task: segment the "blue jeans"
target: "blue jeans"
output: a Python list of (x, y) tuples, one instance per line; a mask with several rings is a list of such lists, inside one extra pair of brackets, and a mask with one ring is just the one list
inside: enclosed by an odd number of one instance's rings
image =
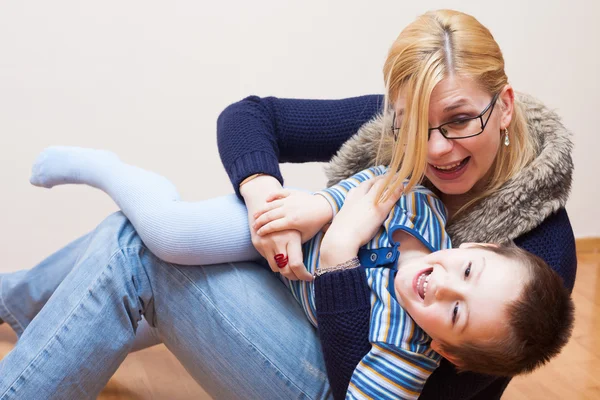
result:
[(12, 326), (20, 336), (16, 346), (0, 363), (0, 399), (80, 399), (96, 397), (131, 349), (139, 321), (144, 316), (162, 341), (203, 388), (215, 398), (284, 399), (331, 397), (317, 334), (288, 290), (271, 271), (255, 263), (242, 263), (205, 266), (181, 266), (164, 262), (148, 251), (128, 220), (119, 212), (109, 217), (91, 233), (75, 241), (48, 258), (31, 270), (0, 276), (0, 317)]

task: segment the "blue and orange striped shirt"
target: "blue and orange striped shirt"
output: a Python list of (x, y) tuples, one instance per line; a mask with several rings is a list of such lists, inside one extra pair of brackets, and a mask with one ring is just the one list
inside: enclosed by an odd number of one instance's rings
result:
[[(366, 268), (367, 280), (372, 293), (369, 338), (372, 345), (371, 351), (364, 357), (355, 370), (348, 389), (347, 398), (355, 399), (372, 398), (380, 399), (391, 398), (418, 398), (427, 378), (439, 364), (440, 356), (430, 348), (430, 338), (412, 319), (396, 300), (393, 288), (399, 244), (392, 240), (393, 233), (400, 228), (419, 239), (431, 252), (451, 247), (450, 240), (445, 230), (446, 216), (445, 208), (439, 199), (429, 190), (418, 185), (410, 192), (402, 195), (373, 239), (360, 248), (359, 255), (362, 266)], [(364, 181), (385, 173), (387, 169), (381, 166), (367, 169), (337, 184), (318, 193), (328, 200), (335, 215), (342, 206), (349, 190)], [(316, 312), (313, 282), (289, 281), (282, 277), (304, 309), (309, 320), (316, 326)], [(318, 267), (320, 245), (324, 234), (319, 233), (303, 245), (304, 261), (309, 272), (313, 273)]]

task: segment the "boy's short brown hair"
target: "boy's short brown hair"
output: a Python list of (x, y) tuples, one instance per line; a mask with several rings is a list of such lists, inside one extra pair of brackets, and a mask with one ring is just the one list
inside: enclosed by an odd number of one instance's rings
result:
[(485, 343), (464, 343), (458, 346), (440, 343), (442, 350), (457, 360), (459, 371), (469, 371), (502, 376), (510, 376), (530, 372), (545, 363), (560, 352), (570, 337), (574, 322), (574, 306), (569, 292), (565, 287), (561, 278), (541, 258), (522, 249), (513, 244), (498, 247), (488, 246), (480, 246), (484, 249), (525, 264), (529, 271), (530, 280), (525, 284), (518, 299), (507, 305), (506, 310), (508, 318), (507, 322), (509, 334), (502, 338)]

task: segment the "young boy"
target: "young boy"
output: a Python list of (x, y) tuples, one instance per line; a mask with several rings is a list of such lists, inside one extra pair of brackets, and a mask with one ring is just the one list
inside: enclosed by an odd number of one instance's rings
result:
[[(512, 375), (531, 370), (559, 352), (568, 339), (573, 321), (572, 302), (559, 277), (538, 258), (514, 247), (500, 248), (489, 245), (466, 245), (454, 250), (444, 229), (446, 221), (444, 205), (425, 187), (417, 187), (401, 196), (378, 229), (373, 229), (369, 211), (375, 206), (374, 188), (381, 187), (381, 180), (373, 179), (386, 173), (386, 167), (373, 167), (314, 195), (285, 191), (274, 198), (257, 221), (256, 229), (262, 233), (284, 228), (274, 223), (285, 218), (286, 205), (299, 199), (316, 211), (313, 224), (318, 229), (333, 219), (326, 233), (318, 232), (303, 245), (304, 263), (309, 273), (316, 273), (316, 296), (319, 307), (315, 307), (315, 292), (312, 281), (291, 281), (283, 278), (315, 327), (318, 318), (329, 378), (335, 397), (416, 398), (443, 355), (461, 369), (493, 374)], [(175, 188), (162, 177), (123, 163), (112, 153), (79, 148), (50, 148), (41, 154), (34, 166), (31, 181), (34, 185), (46, 187), (72, 183), (88, 184), (108, 193), (128, 217), (150, 250), (168, 261), (194, 265), (229, 262), (256, 258), (247, 229), (244, 205), (230, 198), (194, 203), (181, 202)], [(357, 324), (367, 329), (349, 330), (335, 342), (328, 339), (338, 327), (351, 327)], [(276, 256), (279, 267), (287, 267), (284, 254)], [(368, 344), (360, 333), (367, 332)]]

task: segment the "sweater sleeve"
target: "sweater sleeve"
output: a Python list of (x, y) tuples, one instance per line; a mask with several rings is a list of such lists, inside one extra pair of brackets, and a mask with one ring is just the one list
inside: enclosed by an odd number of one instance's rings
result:
[(279, 162), (295, 162), (328, 161), (348, 138), (358, 131), (360, 127), (381, 111), (384, 98), (380, 95), (367, 95), (358, 97), (336, 100), (319, 100), (281, 99), (273, 97), (262, 98), (255, 96), (251, 96), (229, 106), (220, 114), (217, 123), (217, 139), (220, 157), (238, 196), (240, 196), (238, 188), (243, 179), (255, 173), (265, 173), (273, 176), (283, 183), (279, 166)]
[(315, 296), (319, 335), (322, 347), (328, 377), (332, 390), (335, 399), (344, 399), (352, 376), (356, 367), (365, 355), (369, 353), (371, 346), (369, 340), (370, 292), (364, 268), (360, 267), (348, 270), (328, 273), (315, 278)]

